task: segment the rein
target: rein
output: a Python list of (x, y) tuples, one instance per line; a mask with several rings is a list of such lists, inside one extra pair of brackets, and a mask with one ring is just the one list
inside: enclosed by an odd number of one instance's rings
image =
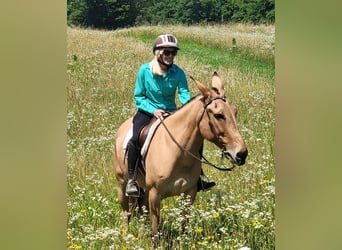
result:
[[(173, 141), (179, 148), (187, 153), (195, 159), (203, 163), (213, 167), (221, 171), (231, 171), (237, 166), (233, 165), (234, 166), (227, 168), (228, 167), (221, 168), (223, 167), (219, 167), (214, 164), (210, 162), (202, 155), (201, 156), (201, 158), (199, 158), (194, 154), (178, 143), (176, 139), (173, 136), (165, 124), (163, 120), (164, 120), (163, 116), (159, 117), (161, 124), (162, 124), (170, 137)], [(222, 151), (221, 158), (222, 159), (225, 153), (224, 148), (224, 144), (219, 140), (219, 136), (212, 123), (208, 112), (206, 107), (214, 101), (218, 99), (225, 101), (227, 100), (223, 97), (216, 97), (211, 99), (208, 103), (204, 105), (204, 109), (201, 118), (197, 124), (198, 126), (202, 119), (205, 111), (207, 113), (209, 121), (209, 125), (211, 130), (215, 136), (219, 141), (222, 147)]]

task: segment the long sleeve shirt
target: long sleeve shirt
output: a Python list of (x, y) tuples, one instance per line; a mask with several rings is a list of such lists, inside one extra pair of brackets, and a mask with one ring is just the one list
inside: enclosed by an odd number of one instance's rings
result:
[(190, 93), (184, 71), (174, 63), (163, 76), (158, 76), (153, 74), (150, 69), (149, 66), (150, 63), (144, 63), (138, 71), (134, 93), (134, 97), (136, 105), (138, 109), (144, 111), (153, 115), (153, 112), (157, 109), (161, 109), (172, 112), (177, 109), (175, 101), (176, 93), (178, 89), (178, 97), (181, 104), (184, 104), (190, 100)]

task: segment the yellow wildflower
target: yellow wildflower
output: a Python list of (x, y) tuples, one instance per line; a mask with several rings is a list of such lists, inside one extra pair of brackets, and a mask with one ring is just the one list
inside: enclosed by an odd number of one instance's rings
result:
[(73, 244), (68, 248), (73, 249), (81, 249), (82, 247), (82, 246), (77, 244)]
[(210, 235), (208, 236), (207, 237), (208, 240), (213, 240), (214, 238), (214, 236), (212, 235)]
[(204, 230), (200, 227), (201, 228), (196, 228), (195, 231), (197, 233), (202, 233), (203, 231)]
[(126, 234), (128, 229), (125, 227), (124, 226), (121, 230), (122, 235), (123, 234)]
[(254, 221), (253, 224), (254, 227), (257, 228), (261, 225), (261, 222), (257, 221)]
[(213, 214), (212, 216), (214, 219), (219, 218), (220, 215), (217, 213)]
[(202, 246), (207, 244), (209, 242), (205, 241), (201, 241), (197, 242), (198, 245), (202, 245)]

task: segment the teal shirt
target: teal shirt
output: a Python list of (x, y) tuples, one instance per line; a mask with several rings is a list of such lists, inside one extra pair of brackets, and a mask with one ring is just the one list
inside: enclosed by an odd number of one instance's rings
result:
[(134, 93), (134, 97), (136, 105), (138, 109), (146, 112), (152, 114), (157, 109), (161, 109), (172, 112), (177, 109), (175, 101), (176, 93), (178, 89), (178, 96), (179, 100), (182, 105), (190, 100), (190, 93), (184, 71), (174, 63), (163, 76), (156, 76), (151, 72), (149, 67), (150, 63), (144, 63), (138, 71)]

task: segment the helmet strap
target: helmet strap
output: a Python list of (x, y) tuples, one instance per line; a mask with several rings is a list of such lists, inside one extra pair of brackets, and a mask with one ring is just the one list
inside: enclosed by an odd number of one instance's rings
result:
[(173, 63), (169, 65), (164, 63), (164, 62), (161, 57), (161, 55), (160, 55), (157, 60), (159, 63), (167, 67), (168, 68), (170, 68), (171, 67)]

